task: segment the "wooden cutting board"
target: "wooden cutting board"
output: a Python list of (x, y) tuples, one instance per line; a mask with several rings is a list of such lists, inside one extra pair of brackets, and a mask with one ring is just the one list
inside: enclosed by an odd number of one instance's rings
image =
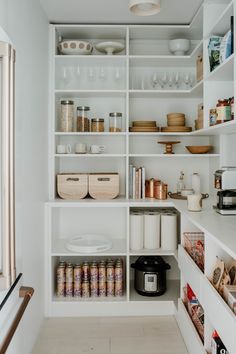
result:
[(190, 132), (192, 131), (192, 127), (178, 126), (170, 126), (166, 127), (162, 127), (161, 130), (163, 132)]

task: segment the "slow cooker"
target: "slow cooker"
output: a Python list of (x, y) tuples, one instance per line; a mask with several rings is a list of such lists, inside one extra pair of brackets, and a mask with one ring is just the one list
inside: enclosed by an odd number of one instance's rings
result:
[(135, 263), (131, 264), (131, 267), (135, 269), (134, 280), (134, 287), (137, 292), (141, 295), (146, 296), (159, 296), (163, 295), (166, 291), (166, 271), (171, 268), (169, 264), (165, 262), (161, 256), (142, 256), (137, 259)]

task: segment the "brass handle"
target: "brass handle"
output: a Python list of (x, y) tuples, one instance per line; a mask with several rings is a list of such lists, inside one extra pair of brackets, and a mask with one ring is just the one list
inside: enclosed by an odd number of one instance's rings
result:
[(110, 178), (98, 178), (97, 180), (100, 182), (106, 181), (110, 181)]
[(19, 297), (24, 299), (23, 300), (20, 306), (11, 326), (8, 331), (4, 340), (0, 348), (0, 354), (5, 354), (11, 341), (18, 326), (24, 313), (27, 306), (34, 293), (34, 289), (30, 287), (26, 287), (22, 286), (19, 290)]
[(79, 178), (67, 178), (67, 181), (79, 181)]

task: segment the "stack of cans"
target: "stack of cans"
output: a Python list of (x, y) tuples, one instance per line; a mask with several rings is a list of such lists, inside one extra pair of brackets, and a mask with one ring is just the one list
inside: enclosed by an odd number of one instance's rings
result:
[(106, 260), (94, 261), (90, 262), (85, 261), (81, 264), (75, 264), (60, 262), (57, 268), (57, 297), (76, 297), (80, 298), (99, 297), (119, 297), (123, 295), (124, 282), (123, 265), (122, 259), (110, 259)]

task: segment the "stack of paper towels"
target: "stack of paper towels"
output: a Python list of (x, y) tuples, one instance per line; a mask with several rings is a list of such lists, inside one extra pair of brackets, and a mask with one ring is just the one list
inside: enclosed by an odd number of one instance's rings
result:
[(163, 211), (147, 210), (149, 211), (132, 211), (130, 215), (130, 249), (134, 251), (138, 251), (143, 249), (147, 249), (151, 250), (160, 248), (163, 250), (175, 250), (177, 247), (177, 214), (171, 211), (171, 212), (167, 210)]

